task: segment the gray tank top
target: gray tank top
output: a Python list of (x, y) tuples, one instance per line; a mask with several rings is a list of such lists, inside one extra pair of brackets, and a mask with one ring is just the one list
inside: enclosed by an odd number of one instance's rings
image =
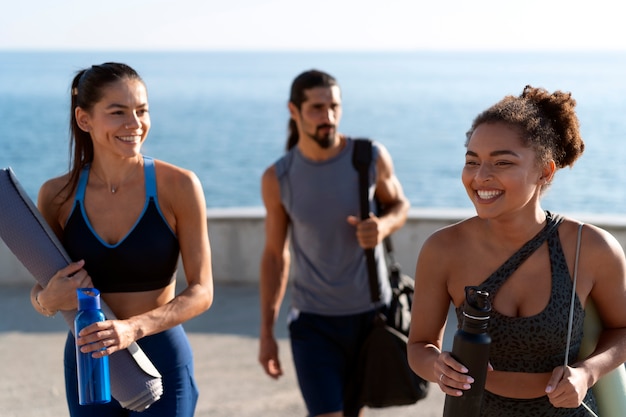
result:
[[(384, 303), (388, 303), (391, 295), (382, 245), (376, 246), (375, 253), (377, 261), (382, 303), (371, 303), (364, 250), (359, 246), (356, 237), (355, 227), (347, 223), (347, 216), (352, 215), (359, 217), (359, 196), (358, 173), (352, 164), (353, 140), (348, 138), (346, 145), (337, 156), (322, 162), (316, 162), (305, 159), (296, 146), (274, 164), (280, 187), (281, 201), (290, 219), (290, 239), (292, 255), (292, 307), (303, 312), (327, 315), (341, 315), (356, 314), (372, 310)], [(373, 201), (376, 173), (375, 162), (378, 156), (378, 145), (374, 142), (372, 163), (370, 169), (369, 191), (371, 212), (377, 212)]]

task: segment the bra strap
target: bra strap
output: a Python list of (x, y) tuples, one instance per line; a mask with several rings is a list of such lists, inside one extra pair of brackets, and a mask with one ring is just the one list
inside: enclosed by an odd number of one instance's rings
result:
[[(144, 164), (145, 187), (146, 191), (146, 198), (149, 199), (153, 196), (155, 201), (157, 196), (155, 165), (153, 158), (148, 156), (143, 156)], [(75, 201), (81, 202), (84, 200), (86, 187), (89, 175), (88, 176), (91, 164), (87, 164), (81, 171), (78, 182), (75, 195)]]
[(153, 158), (147, 156), (143, 156), (144, 164), (144, 171), (145, 181), (146, 195), (147, 199), (152, 197), (156, 200), (157, 193), (156, 184), (156, 176)]
[(550, 236), (554, 234), (564, 219), (561, 215), (554, 215), (546, 210), (546, 216), (547, 222), (543, 229), (527, 242), (516, 252), (509, 258), (493, 273), (478, 287), (489, 291), (492, 296), (496, 291), (521, 264), (531, 256)]

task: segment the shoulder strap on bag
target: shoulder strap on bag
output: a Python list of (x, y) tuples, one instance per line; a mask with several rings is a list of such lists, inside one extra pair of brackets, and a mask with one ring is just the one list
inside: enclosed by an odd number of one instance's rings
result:
[(570, 305), (568, 324), (567, 340), (566, 344), (565, 357), (565, 362), (564, 366), (566, 367), (569, 365), (568, 362), (570, 348), (571, 344), (573, 321), (574, 313), (574, 309), (576, 294), (576, 289), (578, 273), (578, 269), (580, 252), (582, 231), (583, 229), (584, 223), (580, 223), (578, 228), (577, 239), (574, 268), (573, 275), (573, 281), (571, 298)]
[(368, 218), (369, 214), (368, 181), (369, 168), (372, 160), (372, 144), (371, 140), (365, 139), (355, 139), (352, 160), (353, 165), (359, 174), (360, 210), (362, 220)]
[[(368, 139), (355, 139), (352, 158), (352, 162), (359, 175), (359, 192), (361, 220), (369, 218), (369, 205), (368, 186), (369, 168), (372, 161), (372, 141)], [(378, 272), (374, 253), (374, 249), (364, 249), (368, 271), (371, 298), (372, 302), (378, 302), (380, 299), (380, 292), (378, 280)]]

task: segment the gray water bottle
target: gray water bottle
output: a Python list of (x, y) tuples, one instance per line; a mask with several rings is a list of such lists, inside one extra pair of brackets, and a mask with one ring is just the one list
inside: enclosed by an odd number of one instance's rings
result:
[[(108, 355), (97, 359), (92, 356), (93, 352), (85, 353), (81, 352), (79, 346), (76, 344), (76, 352), (79, 404), (82, 405), (108, 403), (111, 399), (110, 384), (109, 366)], [(77, 288), (78, 302), (78, 312), (75, 317), (74, 324), (75, 336), (78, 337), (79, 332), (85, 327), (95, 322), (104, 321), (105, 317), (100, 308), (100, 294), (98, 290), (94, 288)]]
[(443, 417), (478, 417), (480, 414), (488, 367), (491, 338), (487, 332), (491, 309), (488, 292), (480, 290), (476, 287), (469, 286), (465, 287), (466, 299), (463, 307), (462, 322), (454, 337), (451, 355), (468, 369), (468, 375), (474, 379), (470, 389), (463, 391), (463, 395), (459, 397), (446, 395), (444, 405)]

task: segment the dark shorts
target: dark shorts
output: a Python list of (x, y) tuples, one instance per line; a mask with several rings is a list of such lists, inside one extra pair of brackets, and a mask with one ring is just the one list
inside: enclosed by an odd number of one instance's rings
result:
[(359, 350), (371, 328), (374, 315), (374, 311), (354, 315), (340, 316), (325, 316), (301, 312), (289, 325), (292, 353), (299, 385), (310, 417), (326, 413), (344, 411), (346, 416), (358, 415), (358, 407), (346, 407), (345, 400), (349, 402), (354, 393), (350, 392), (353, 382), (351, 378), (355, 373)]
[(71, 417), (128, 417), (132, 416), (143, 417), (193, 417), (198, 397), (198, 391), (194, 380), (192, 351), (182, 326), (177, 326), (163, 332), (140, 339), (137, 343), (142, 349), (162, 375), (163, 386), (164, 390), (162, 397), (143, 412), (135, 412), (125, 409), (113, 397), (110, 403), (94, 405), (79, 405), (76, 367), (75, 344), (73, 334), (69, 332), (66, 342), (64, 358), (66, 390), (67, 401)]

